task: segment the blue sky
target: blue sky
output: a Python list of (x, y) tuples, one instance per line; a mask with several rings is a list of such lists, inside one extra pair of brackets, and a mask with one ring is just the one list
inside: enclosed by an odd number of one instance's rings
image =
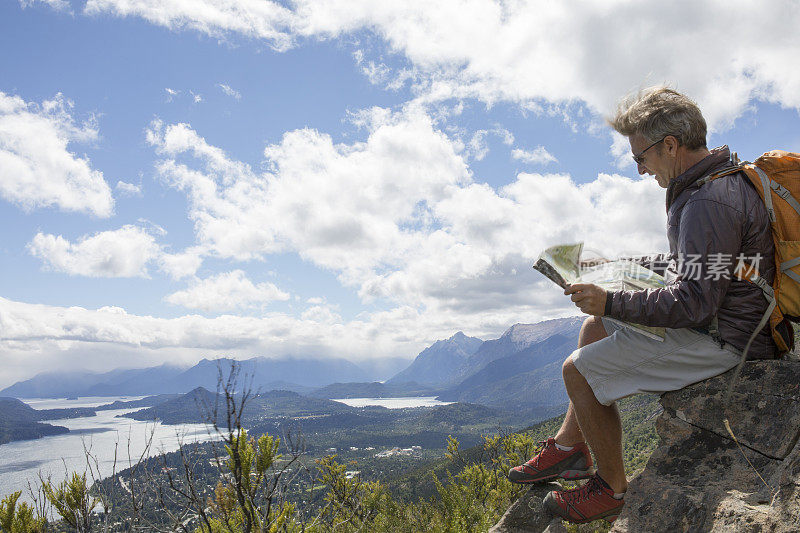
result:
[[(433, 10), (424, 2), (387, 3), (299, 0), (277, 4), (264, 0), (178, 2), (174, 0), (24, 0), (0, 3), (0, 215), (0, 354), (5, 370), (0, 386), (45, 369), (141, 366), (170, 361), (188, 364), (202, 357), (310, 354), (354, 359), (414, 355), (427, 344), (459, 331), (489, 339), (515, 324), (575, 313), (562, 296), (529, 268), (540, 249), (554, 243), (580, 240), (608, 255), (664, 249), (663, 191), (649, 178), (636, 176), (624, 139), (612, 135), (602, 120), (624, 94), (657, 83), (669, 83), (698, 100), (711, 126), (710, 146), (726, 143), (748, 160), (771, 147), (800, 151), (800, 74), (785, 66), (800, 54), (800, 40), (788, 21), (800, 15), (797, 4), (769, 11), (749, 2), (677, 2), (667, 15), (640, 3), (443, 1)], [(760, 28), (773, 28), (767, 43)]]

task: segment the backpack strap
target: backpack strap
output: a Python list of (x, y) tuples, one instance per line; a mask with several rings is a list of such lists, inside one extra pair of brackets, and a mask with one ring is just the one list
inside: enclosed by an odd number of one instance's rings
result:
[(749, 168), (754, 168), (761, 180), (763, 192), (763, 200), (769, 216), (771, 223), (776, 223), (776, 218), (771, 195), (769, 192), (771, 188), (771, 183), (780, 187), (780, 185), (770, 179), (765, 172), (756, 165), (753, 165)]
[(723, 404), (725, 409), (729, 404), (734, 384), (738, 381), (739, 376), (747, 357), (748, 352), (753, 342), (758, 334), (767, 324), (773, 311), (776, 307), (777, 303), (773, 290), (770, 284), (760, 276), (755, 273), (748, 277), (749, 281), (755, 284), (761, 289), (769, 303), (765, 313), (748, 340), (742, 353), (740, 361), (727, 388)]
[[(770, 179), (770, 185), (771, 189), (775, 191), (777, 195), (784, 199), (800, 216), (800, 202), (792, 196), (791, 192), (784, 187), (779, 183), (775, 181)], [(757, 167), (755, 167), (760, 176), (764, 174), (762, 170)]]
[(705, 176), (696, 181), (696, 184), (700, 187), (709, 182), (720, 177), (727, 176), (733, 174), (742, 170), (742, 165), (737, 164), (714, 173)]
[(800, 283), (800, 275), (793, 272), (790, 269), (800, 264), (800, 257), (797, 257), (790, 260), (780, 263), (780, 269), (783, 274), (791, 278), (796, 282)]

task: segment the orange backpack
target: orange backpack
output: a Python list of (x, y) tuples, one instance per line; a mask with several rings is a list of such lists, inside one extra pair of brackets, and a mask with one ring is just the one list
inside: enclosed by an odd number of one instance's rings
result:
[(791, 351), (794, 345), (793, 327), (786, 321), (800, 322), (800, 154), (777, 150), (764, 154), (753, 162), (739, 162), (733, 153), (734, 166), (701, 179), (700, 185), (717, 178), (743, 171), (764, 202), (770, 219), (775, 251), (776, 275), (771, 285), (758, 275), (757, 270), (749, 265), (744, 265), (735, 272), (740, 279), (745, 279), (759, 286), (770, 304), (767, 311), (748, 342), (743, 355), (743, 360), (756, 335), (769, 322), (771, 334), (782, 354)]

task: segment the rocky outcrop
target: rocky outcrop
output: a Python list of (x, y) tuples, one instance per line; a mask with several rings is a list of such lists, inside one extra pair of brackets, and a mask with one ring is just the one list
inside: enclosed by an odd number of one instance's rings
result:
[(522, 533), (535, 532), (560, 533), (566, 531), (561, 520), (555, 519), (548, 513), (542, 510), (542, 502), (548, 491), (561, 489), (561, 485), (557, 483), (549, 483), (542, 485), (535, 485), (528, 490), (513, 504), (509, 508), (496, 525), (490, 529), (488, 533)]
[[(723, 412), (723, 398), (733, 371), (662, 396), (661, 400), (664, 410), (656, 424), (661, 443), (651, 456), (644, 470), (631, 481), (626, 498), (626, 507), (615, 523), (612, 532), (666, 532), (687, 531), (800, 532), (800, 361), (754, 361), (747, 363), (734, 389), (730, 410)], [(556, 531), (558, 526), (535, 504), (536, 495), (533, 488), (514, 505), (493, 530), (497, 532), (521, 532)], [(731, 438), (723, 424), (726, 415), (739, 444)]]

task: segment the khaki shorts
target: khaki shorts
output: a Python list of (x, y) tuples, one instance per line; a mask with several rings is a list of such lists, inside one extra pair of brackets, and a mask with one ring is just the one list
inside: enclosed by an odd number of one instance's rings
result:
[(727, 346), (721, 348), (711, 337), (688, 328), (666, 329), (665, 341), (658, 341), (602, 318), (602, 323), (609, 336), (598, 341), (577, 349), (570, 356), (577, 369), (587, 381), (599, 402), (607, 406), (619, 399), (638, 393), (660, 393), (680, 389), (686, 386), (720, 374), (736, 366), (741, 358), (734, 348)]

